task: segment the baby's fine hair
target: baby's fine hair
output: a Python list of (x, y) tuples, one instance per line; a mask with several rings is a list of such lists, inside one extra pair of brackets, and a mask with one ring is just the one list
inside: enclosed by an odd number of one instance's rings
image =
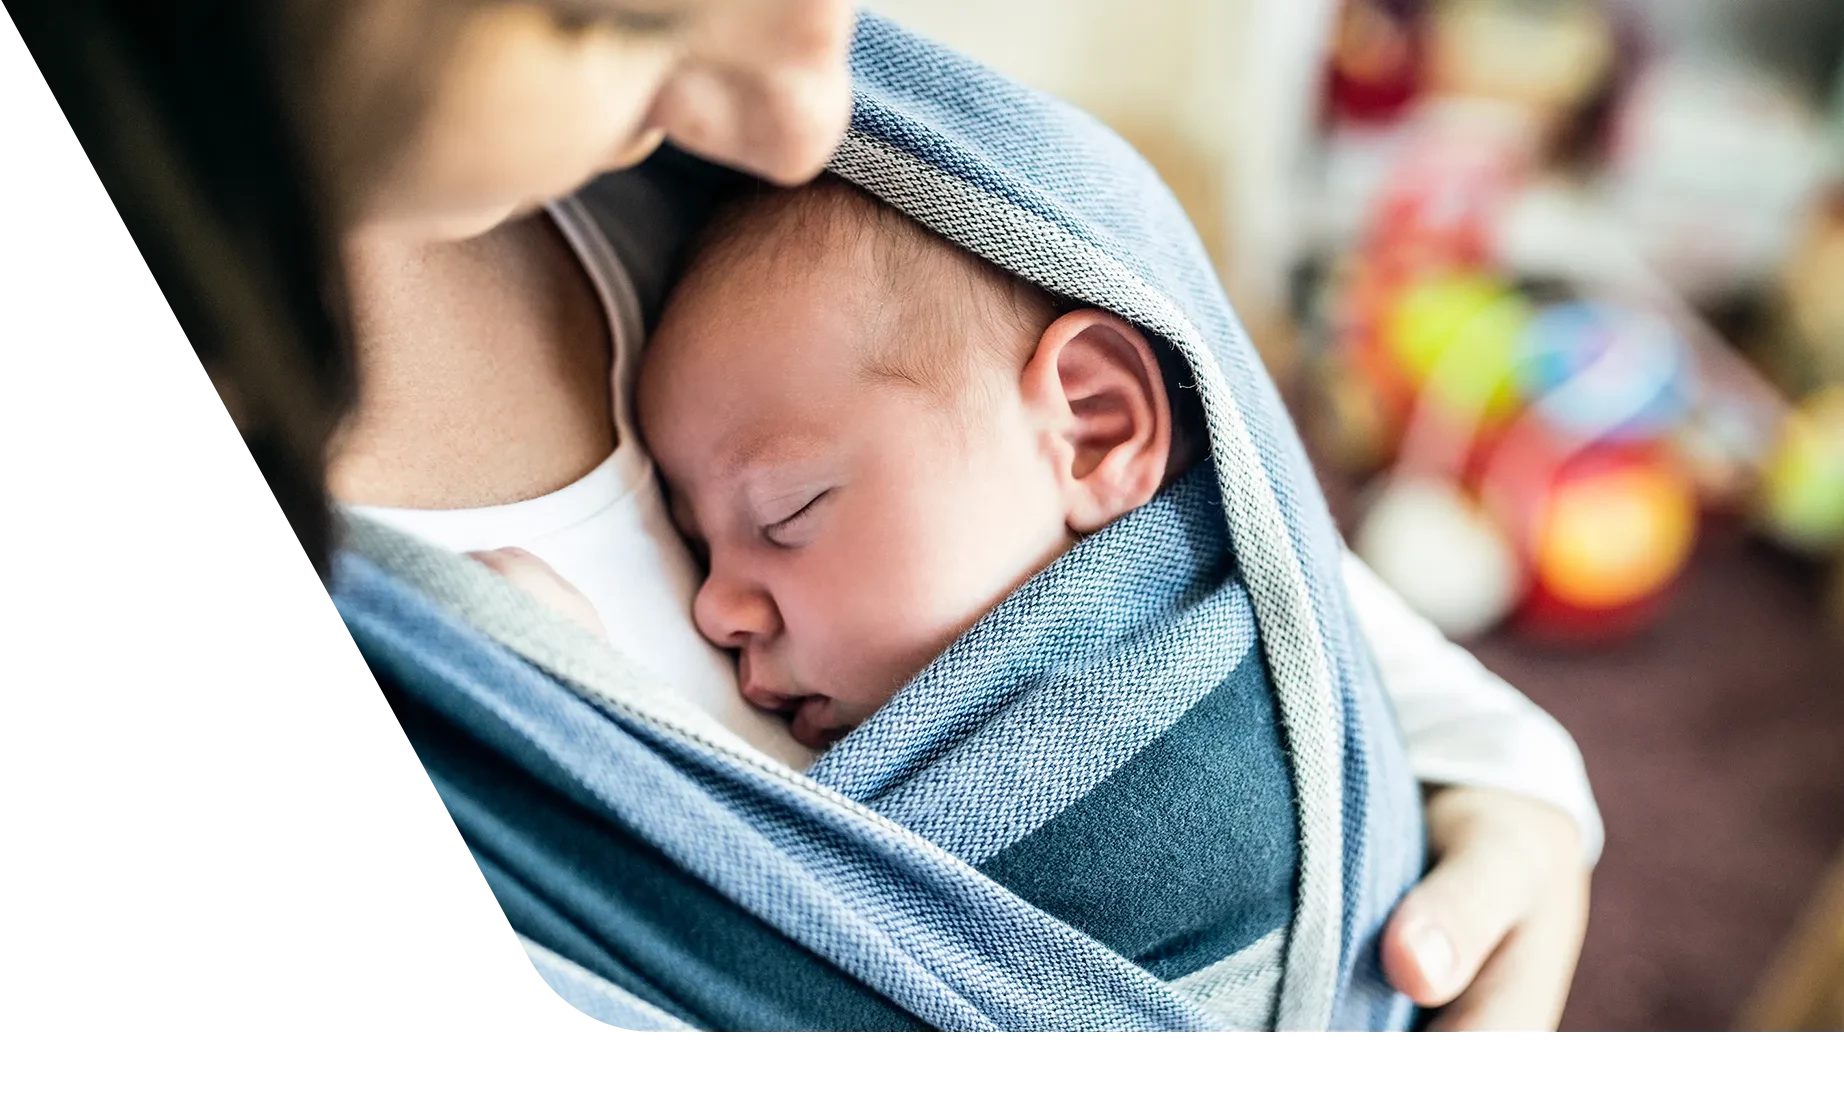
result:
[[(719, 204), (690, 246), (684, 273), (672, 297), (675, 301), (719, 280), (792, 282), (820, 267), (839, 249), (867, 246), (875, 271), (875, 287), (864, 291), (864, 313), (874, 332), (877, 355), (867, 364), (867, 374), (916, 387), (940, 402), (959, 407), (975, 405), (1000, 385), (992, 377), (967, 374), (975, 362), (1021, 367), (1055, 319), (1084, 305), (1052, 293), (950, 241), (844, 179), (829, 173), (803, 186), (787, 189), (749, 182)], [(1202, 435), (1202, 412), (1188, 365), (1161, 337), (1147, 336), (1159, 359), (1174, 409), (1175, 432), (1186, 441)]]
[(867, 364), (867, 374), (916, 387), (939, 401), (960, 403), (978, 386), (965, 372), (980, 354), (1023, 363), (1052, 321), (1073, 305), (963, 249), (835, 175), (828, 174), (807, 185), (789, 189), (747, 184), (719, 205), (692, 244), (677, 297), (721, 275), (728, 282), (771, 278), (778, 284), (793, 282), (828, 261), (842, 248), (868, 247), (876, 284), (863, 293), (864, 316), (873, 331), (876, 356)]

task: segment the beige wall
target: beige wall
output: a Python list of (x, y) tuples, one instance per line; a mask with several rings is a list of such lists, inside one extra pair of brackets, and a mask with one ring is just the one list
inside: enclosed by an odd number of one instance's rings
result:
[(1334, 0), (869, 0), (868, 6), (1021, 80), (1079, 105), (1122, 133), (1156, 166), (1191, 214), (1234, 294), (1244, 301), (1262, 302), (1278, 294), (1277, 263), (1287, 252), (1285, 211), (1298, 135), (1312, 109), (1299, 94), (1316, 62), (1316, 41)]
[(1147, 0), (1135, 4), (1096, 0), (872, 0), (868, 6), (979, 59), (1010, 76), (1076, 103), (1122, 133), (1155, 163), (1192, 212), (1213, 251), (1223, 248), (1233, 85), (1231, 67), (1223, 64), (1227, 44), (1235, 42), (1253, 0)]

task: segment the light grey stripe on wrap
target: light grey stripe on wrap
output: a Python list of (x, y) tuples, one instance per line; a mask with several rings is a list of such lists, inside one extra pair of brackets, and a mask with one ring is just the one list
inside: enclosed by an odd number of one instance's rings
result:
[(1194, 370), (1210, 433), (1231, 538), (1258, 620), (1287, 735), (1300, 812), (1300, 888), (1275, 1024), (1283, 1029), (1325, 1030), (1330, 1025), (1338, 977), (1342, 932), (1343, 729), (1317, 613), (1276, 496), (1219, 365), (1201, 336), (1174, 303), (1113, 257), (1067, 230), (875, 138), (853, 130), (836, 153), (828, 168), (965, 248), (1048, 290), (1104, 308), (1168, 338)]
[(1273, 1025), (1282, 983), (1287, 929), (1283, 925), (1234, 954), (1171, 983), (1172, 988), (1235, 1030), (1248, 1031), (1268, 1030)]
[(521, 935), (520, 940), (538, 973), (548, 986), (569, 1004), (590, 1017), (620, 1028), (639, 1031), (689, 1031), (697, 1030), (677, 1018), (567, 959)]
[[(978, 736), (936, 758), (916, 776), (876, 802), (879, 809), (955, 855), (977, 865), (1029, 835), (1109, 777), (1165, 733), (1243, 660), (1241, 655), (1223, 662), (1212, 655), (1221, 647), (1206, 638), (1233, 639), (1237, 633), (1222, 628), (1241, 616), (1240, 630), (1253, 641), (1247, 610), (1234, 614), (1235, 598), (1220, 596), (1152, 636), (1138, 660), (1123, 663), (1120, 683), (1139, 692), (1151, 706), (1110, 701), (1086, 703), (1075, 697), (1089, 687), (1083, 675), (1054, 676), (1029, 696), (1003, 708)], [(938, 800), (949, 793), (975, 805), (962, 808), (940, 807)], [(1045, 707), (1078, 707), (1081, 712), (1054, 719)], [(1194, 663), (1192, 667), (1168, 667), (1175, 662)]]

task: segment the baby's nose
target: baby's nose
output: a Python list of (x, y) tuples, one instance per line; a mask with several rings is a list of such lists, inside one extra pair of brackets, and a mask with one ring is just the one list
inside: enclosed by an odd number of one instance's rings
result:
[(754, 640), (772, 636), (780, 630), (779, 616), (772, 599), (765, 590), (729, 578), (713, 575), (702, 584), (694, 599), (693, 618), (700, 633), (713, 644), (726, 649), (740, 649)]

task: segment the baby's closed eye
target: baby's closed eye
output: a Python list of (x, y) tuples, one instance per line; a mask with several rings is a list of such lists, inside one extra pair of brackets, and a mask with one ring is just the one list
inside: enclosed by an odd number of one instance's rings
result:
[(838, 488), (827, 488), (808, 498), (791, 513), (763, 527), (763, 536), (773, 545), (784, 548), (797, 548), (811, 540), (817, 528), (823, 505)]

